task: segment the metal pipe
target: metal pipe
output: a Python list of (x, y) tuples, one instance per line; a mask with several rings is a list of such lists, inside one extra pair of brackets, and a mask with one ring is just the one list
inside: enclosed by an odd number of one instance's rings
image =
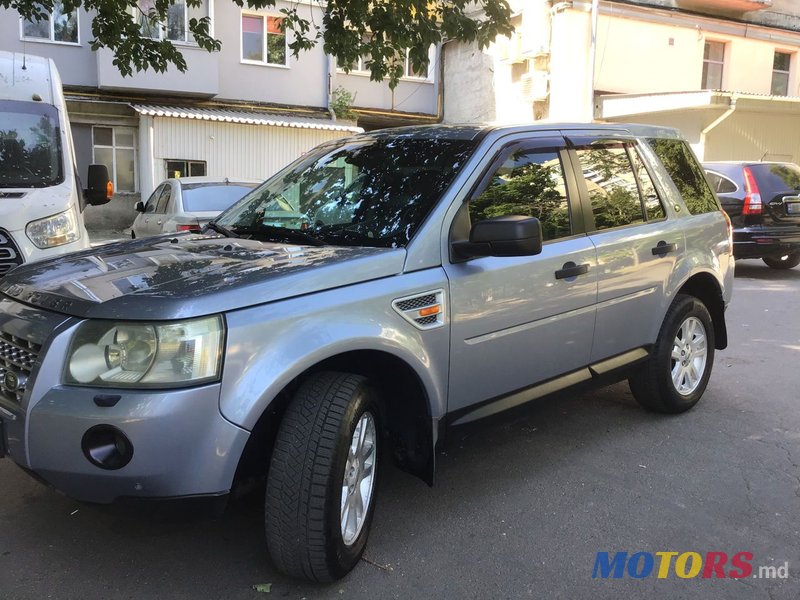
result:
[(590, 122), (594, 119), (594, 111), (595, 91), (594, 87), (597, 44), (598, 16), (599, 14), (599, 0), (592, 0), (591, 13), (591, 39), (589, 57), (589, 64), (588, 68), (586, 96), (587, 102), (587, 121)]

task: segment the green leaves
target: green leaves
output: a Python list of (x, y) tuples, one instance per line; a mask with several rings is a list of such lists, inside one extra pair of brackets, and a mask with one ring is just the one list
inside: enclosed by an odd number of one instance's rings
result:
[[(427, 72), (430, 46), (449, 40), (476, 41), (484, 48), (498, 36), (513, 32), (507, 0), (319, 0), (315, 0), (310, 8), (300, 5), (281, 9), (292, 55), (296, 57), (321, 43), (325, 52), (336, 57), (339, 67), (347, 71), (362, 58), (374, 81), (387, 80), (393, 89), (406, 71), (405, 60), (407, 50), (412, 73)], [(221, 50), (222, 42), (210, 35), (210, 16), (188, 19), (188, 32), (177, 31), (175, 23), (182, 23), (182, 11), (203, 6), (207, 0), (62, 0), (65, 13), (81, 6), (93, 14), (91, 49), (110, 48), (115, 54), (114, 64), (125, 76), (151, 68), (161, 73), (172, 65), (180, 71), (186, 71), (186, 61), (173, 43), (179, 33), (209, 52)], [(57, 0), (0, 0), (0, 7), (17, 10), (23, 18), (36, 21), (47, 18)], [(275, 0), (234, 0), (235, 5), (256, 9), (275, 7)], [(239, 39), (226, 39), (224, 43), (237, 48)], [(317, 13), (322, 12), (321, 23)]]
[(260, 584), (256, 584), (251, 587), (257, 592), (264, 593), (270, 593), (271, 591), (272, 584), (270, 583), (264, 583)]

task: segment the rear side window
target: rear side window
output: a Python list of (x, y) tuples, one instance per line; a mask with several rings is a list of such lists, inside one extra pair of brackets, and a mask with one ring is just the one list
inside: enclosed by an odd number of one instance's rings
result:
[(690, 214), (694, 215), (718, 211), (719, 207), (702, 169), (695, 159), (685, 142), (674, 139), (649, 139), (649, 144), (661, 161), (684, 200)]
[(648, 172), (633, 146), (627, 143), (612, 141), (593, 142), (587, 147), (578, 147), (576, 151), (591, 201), (596, 230), (601, 230), (625, 226), (663, 219), (665, 215), (664, 210)]
[(489, 218), (511, 215), (521, 215), (539, 218), (541, 223), (544, 242), (571, 235), (570, 216), (563, 171), (560, 156), (557, 150), (519, 148), (510, 153), (500, 166), (491, 174), (485, 187), (469, 204), (470, 218), (472, 223)]
[(737, 191), (738, 187), (733, 181), (719, 174), (710, 171), (706, 171), (707, 178), (715, 192), (719, 194), (726, 193), (733, 193)]

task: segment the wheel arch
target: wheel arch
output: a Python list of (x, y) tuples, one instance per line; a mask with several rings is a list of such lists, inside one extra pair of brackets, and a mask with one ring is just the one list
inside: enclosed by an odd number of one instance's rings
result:
[(347, 372), (366, 376), (378, 391), (381, 402), (384, 429), (388, 434), (391, 452), (398, 467), (417, 476), (430, 485), (433, 485), (435, 449), (437, 433), (436, 420), (433, 415), (432, 392), (428, 390), (422, 376), (407, 360), (386, 350), (360, 349), (341, 352), (325, 358), (307, 367), (291, 379), (274, 397), (257, 419), (245, 448), (239, 460), (234, 481), (240, 483), (266, 475), (272, 450), (281, 420), (297, 388), (309, 375), (323, 371)]
[(677, 289), (677, 294), (691, 295), (702, 301), (711, 315), (714, 328), (715, 349), (721, 350), (726, 348), (728, 343), (727, 329), (725, 321), (725, 306), (721, 285), (715, 276), (707, 272), (700, 272), (692, 275)]

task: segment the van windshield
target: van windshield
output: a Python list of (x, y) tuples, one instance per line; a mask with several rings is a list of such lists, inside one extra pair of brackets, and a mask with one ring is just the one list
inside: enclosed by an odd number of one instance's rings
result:
[(61, 183), (64, 179), (58, 110), (54, 106), (42, 103), (15, 101), (0, 101), (0, 188), (27, 188), (48, 187)]

